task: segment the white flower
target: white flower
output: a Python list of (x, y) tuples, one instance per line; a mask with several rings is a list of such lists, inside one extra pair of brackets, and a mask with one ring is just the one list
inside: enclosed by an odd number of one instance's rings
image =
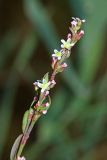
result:
[(70, 50), (73, 45), (74, 47), (74, 43), (72, 43), (70, 38), (68, 38), (66, 42), (63, 38), (61, 41), (63, 44), (62, 43), (61, 48), (64, 48)]
[(45, 80), (47, 79), (43, 79), (41, 83), (39, 82), (37, 82), (37, 85), (40, 89), (41, 87), (41, 92), (43, 93), (45, 91), (49, 89), (50, 81), (49, 82)]
[(56, 54), (52, 54), (52, 57), (56, 57), (59, 61), (61, 59), (62, 53), (59, 51), (55, 49), (54, 52)]
[[(35, 88), (38, 88), (38, 89), (41, 88), (41, 92), (43, 93), (44, 92), (46, 91), (46, 93), (44, 93), (48, 95), (49, 94), (49, 91), (48, 90), (51, 88), (49, 86), (50, 86), (51, 82), (49, 81), (49, 76), (48, 75), (49, 73), (47, 73), (44, 76), (42, 80), (37, 80), (37, 81), (33, 83), (35, 85)], [(48, 92), (47, 91), (48, 91)]]

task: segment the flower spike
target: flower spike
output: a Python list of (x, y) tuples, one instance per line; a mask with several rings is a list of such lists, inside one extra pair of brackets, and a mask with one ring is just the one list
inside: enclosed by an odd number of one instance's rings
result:
[(36, 95), (35, 95), (31, 104), (28, 110), (25, 112), (22, 124), (22, 134), (20, 134), (13, 145), (11, 152), (10, 157), (11, 160), (25, 160), (25, 158), (21, 156), (23, 149), (25, 146), (31, 132), (33, 128), (35, 123), (39, 118), (41, 115), (46, 114), (51, 104), (50, 91), (56, 84), (55, 78), (57, 73), (64, 71), (64, 70), (67, 66), (67, 63), (64, 61), (70, 56), (72, 47), (76, 44), (79, 39), (84, 35), (84, 31), (82, 30), (81, 29), (82, 24), (86, 21), (78, 18), (74, 18), (73, 16), (70, 28), (71, 33), (68, 33), (67, 38), (67, 40), (62, 39), (61, 42), (62, 42), (61, 47), (61, 48), (59, 51), (55, 49), (54, 52), (54, 54), (52, 54), (52, 65), (51, 63), (52, 69), (52, 73), (50, 77), (49, 74), (50, 73), (46, 73), (41, 80), (37, 80), (37, 81), (33, 83), (35, 87)]

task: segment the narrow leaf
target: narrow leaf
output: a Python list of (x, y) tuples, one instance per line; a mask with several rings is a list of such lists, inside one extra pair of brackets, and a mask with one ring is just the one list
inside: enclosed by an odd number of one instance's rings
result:
[(16, 153), (20, 143), (21, 139), (23, 135), (24, 134), (20, 134), (15, 141), (11, 150), (10, 156), (10, 160), (15, 160)]
[(43, 79), (47, 80), (45, 81), (48, 82), (49, 78), (49, 73), (48, 72), (44, 75)]

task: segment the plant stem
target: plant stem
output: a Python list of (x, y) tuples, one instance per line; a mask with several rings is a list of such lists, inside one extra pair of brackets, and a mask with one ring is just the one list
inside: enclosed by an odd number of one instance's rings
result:
[(37, 112), (35, 113), (34, 114), (34, 115), (32, 119), (31, 123), (28, 129), (28, 131), (27, 129), (23, 136), (21, 141), (19, 149), (17, 153), (17, 157), (20, 157), (25, 146), (31, 132), (35, 124), (35, 123), (41, 115), (41, 114)]

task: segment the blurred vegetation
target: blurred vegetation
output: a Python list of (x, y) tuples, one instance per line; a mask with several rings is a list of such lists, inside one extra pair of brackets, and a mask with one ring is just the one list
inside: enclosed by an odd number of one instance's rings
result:
[(84, 25), (85, 35), (82, 40), (72, 49), (72, 55), (68, 61), (69, 67), (61, 74), (57, 78), (57, 87), (51, 92), (52, 100), (52, 105), (47, 115), (41, 118), (36, 125), (32, 133), (28, 144), (25, 149), (24, 153), (28, 160), (106, 160), (107, 154), (107, 76), (107, 56), (106, 52), (107, 34), (107, 15), (106, 11), (107, 5), (107, 0), (26, 0), (1, 0), (0, 3), (0, 69), (0, 96), (1, 100), (0, 111), (0, 159), (6, 160), (9, 159), (10, 150), (15, 139), (21, 131), (21, 123), (23, 114), (30, 104), (34, 95), (34, 91), (32, 83), (37, 79), (40, 79), (47, 71), (51, 71), (50, 62), (51, 64), (51, 58), (50, 58), (54, 48), (60, 48), (60, 39), (66, 37), (72, 16), (86, 19), (86, 24)]

